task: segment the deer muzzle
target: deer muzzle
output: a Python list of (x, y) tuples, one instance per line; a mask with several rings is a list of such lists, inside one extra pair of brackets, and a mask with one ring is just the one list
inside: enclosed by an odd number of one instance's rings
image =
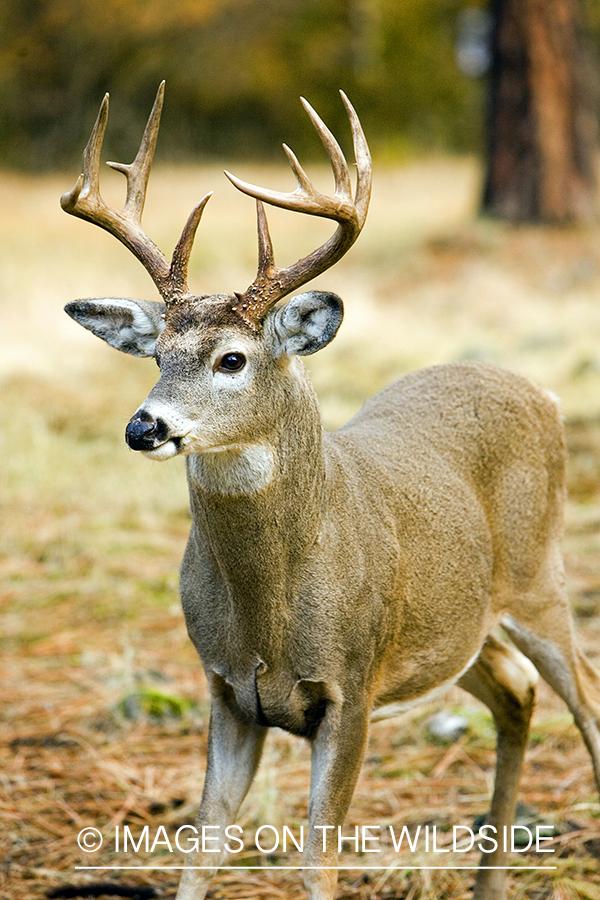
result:
[(125, 435), (126, 442), (131, 449), (138, 451), (152, 451), (169, 440), (169, 430), (165, 421), (160, 418), (156, 418), (144, 410), (138, 410), (127, 425)]

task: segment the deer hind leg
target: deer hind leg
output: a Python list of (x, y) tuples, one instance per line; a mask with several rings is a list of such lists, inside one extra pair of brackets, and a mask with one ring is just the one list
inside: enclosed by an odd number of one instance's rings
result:
[[(537, 673), (531, 663), (522, 654), (489, 635), (474, 665), (460, 678), (459, 684), (490, 708), (497, 728), (497, 757), (494, 790), (487, 824), (495, 827), (496, 832), (488, 831), (488, 839), (504, 833), (504, 827), (510, 828), (514, 821), (518, 787), (529, 734), (529, 725), (534, 704)], [(479, 868), (474, 893), (474, 900), (505, 900), (505, 872), (500, 869)], [(508, 865), (502, 841), (498, 840), (496, 850), (483, 853), (480, 866), (499, 867)]]
[(597, 787), (600, 792), (600, 675), (577, 645), (574, 633), (571, 611), (564, 589), (561, 584), (549, 597), (546, 591), (544, 602), (528, 597), (521, 603), (512, 615), (504, 617), (502, 625), (517, 647), (531, 659), (544, 679), (567, 704), (582, 735), (592, 760)]

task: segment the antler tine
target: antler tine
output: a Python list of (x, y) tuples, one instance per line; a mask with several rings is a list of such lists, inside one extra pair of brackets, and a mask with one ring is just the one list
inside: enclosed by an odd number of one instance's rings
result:
[(143, 210), (150, 171), (157, 141), (164, 98), (165, 84), (163, 80), (159, 86), (152, 110), (149, 117), (136, 158), (132, 164), (126, 164), (108, 161), (107, 165), (125, 175), (127, 179), (127, 197), (122, 213), (140, 224)]
[(82, 172), (72, 190), (63, 194), (60, 201), (62, 207), (65, 211), (85, 218), (89, 217), (97, 205), (102, 203), (99, 192), (99, 169), (100, 155), (108, 118), (109, 98), (108, 92), (104, 97), (95, 123), (91, 134), (83, 153)]
[(99, 170), (101, 149), (108, 118), (108, 93), (104, 98), (95, 124), (83, 155), (83, 171), (73, 189), (61, 196), (61, 206), (67, 212), (100, 226), (119, 239), (142, 263), (154, 281), (165, 302), (172, 303), (187, 295), (187, 269), (195, 233), (205, 206), (212, 194), (207, 194), (196, 206), (189, 217), (173, 255), (171, 265), (163, 253), (146, 234), (140, 224), (150, 171), (157, 139), (164, 95), (164, 81), (160, 86), (135, 159), (132, 164), (109, 162), (109, 166), (125, 175), (127, 179), (127, 192), (125, 205), (120, 211), (109, 207), (102, 199), (99, 188)]
[(361, 226), (365, 221), (369, 206), (372, 183), (372, 161), (367, 141), (357, 114), (344, 91), (339, 91), (347, 113), (351, 126), (353, 141), (353, 147), (357, 169), (357, 183), (355, 197), (355, 204)]
[(181, 236), (174, 250), (170, 270), (170, 276), (173, 284), (178, 286), (181, 294), (185, 293), (187, 284), (187, 269), (196, 231), (205, 207), (214, 192), (208, 192), (193, 209), (185, 225)]
[(352, 201), (352, 190), (348, 166), (340, 146), (335, 137), (306, 99), (301, 96), (301, 101), (318, 134), (329, 157), (335, 178), (336, 194)]
[[(327, 269), (340, 259), (356, 240), (364, 224), (368, 208), (371, 188), (371, 160), (366, 140), (356, 113), (345, 94), (340, 92), (350, 120), (357, 171), (356, 193), (353, 200), (351, 182), (347, 163), (336, 139), (307, 101), (302, 102), (328, 154), (334, 175), (336, 191), (331, 197), (317, 191), (292, 151), (284, 144), (284, 149), (296, 178), (297, 186), (295, 191), (288, 193), (274, 191), (244, 182), (228, 172), (224, 172), (234, 186), (259, 202), (259, 266), (256, 279), (243, 294), (236, 293), (237, 301), (233, 308), (253, 330), (257, 330), (264, 315), (277, 301)], [(266, 219), (261, 201), (286, 209), (332, 219), (338, 222), (338, 229), (327, 242), (293, 265), (284, 269), (277, 268), (274, 263)]]

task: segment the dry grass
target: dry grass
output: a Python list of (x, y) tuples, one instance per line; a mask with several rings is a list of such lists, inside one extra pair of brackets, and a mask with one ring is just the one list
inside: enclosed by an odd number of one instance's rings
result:
[[(112, 238), (59, 212), (58, 199), (73, 177), (30, 180), (3, 174), (0, 179), (0, 245), (3, 249), (0, 284), (4, 326), (0, 359), (2, 433), (1, 504), (2, 776), (0, 780), (0, 898), (35, 900), (57, 885), (97, 880), (99, 875), (75, 871), (76, 864), (149, 864), (144, 854), (115, 855), (107, 845), (98, 857), (79, 851), (75, 836), (86, 825), (110, 834), (117, 825), (173, 829), (192, 820), (201, 789), (206, 739), (206, 690), (201, 669), (187, 638), (177, 598), (177, 571), (189, 525), (184, 474), (180, 461), (152, 465), (126, 450), (122, 437), (125, 424), (157, 376), (153, 363), (119, 356), (70, 322), (61, 310), (67, 300), (87, 295), (155, 296), (143, 271)], [(413, 368), (457, 358), (484, 357), (528, 374), (562, 396), (572, 458), (566, 546), (569, 584), (582, 645), (598, 662), (600, 649), (600, 231), (512, 229), (473, 218), (479, 172), (471, 161), (434, 160), (378, 174), (368, 227), (349, 257), (320, 281), (345, 297), (347, 320), (334, 344), (310, 362), (329, 426), (342, 423), (374, 390)], [(442, 703), (422, 708), (402, 719), (374, 724), (367, 758), (347, 821), (364, 825), (470, 824), (486, 807), (494, 759), (490, 721), (474, 702), (455, 689), (445, 703), (470, 718), (468, 733), (451, 747), (429, 743), (423, 723)], [(556, 871), (526, 872), (511, 881), (514, 898), (600, 898), (600, 811), (586, 751), (562, 704), (542, 685), (520, 799), (558, 829)], [(254, 275), (255, 239), (252, 205), (228, 187), (218, 169), (158, 171), (153, 177), (146, 218), (148, 230), (165, 249), (171, 247), (192, 203), (211, 186), (219, 188), (206, 212), (193, 262), (192, 283), (201, 291), (242, 289)], [(309, 768), (307, 746), (276, 731), (240, 821), (248, 834), (264, 823), (297, 829), (306, 822)], [(414, 868), (342, 873), (340, 895), (347, 898), (467, 898), (474, 872), (416, 870), (426, 857), (396, 858), (387, 851), (376, 862)], [(303, 897), (298, 872), (223, 872), (213, 881), (213, 898)], [(301, 217), (272, 214), (277, 260), (302, 254), (328, 226)], [(127, 884), (153, 884), (172, 897), (178, 873), (139, 871), (101, 874)], [(296, 865), (297, 856), (267, 856), (248, 846), (241, 862)], [(240, 175), (266, 184), (290, 183), (286, 172), (242, 171)], [(533, 855), (523, 855), (523, 864), (541, 864)], [(471, 853), (453, 863), (474, 864)], [(159, 862), (182, 864), (166, 855)]]

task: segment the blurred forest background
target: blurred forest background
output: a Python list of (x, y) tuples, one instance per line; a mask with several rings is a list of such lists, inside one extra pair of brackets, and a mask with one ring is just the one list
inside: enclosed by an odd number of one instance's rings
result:
[[(357, 107), (376, 154), (396, 159), (418, 149), (481, 152), (484, 142), (486, 75), (490, 63), (488, 51), (492, 14), (512, 3), (478, 0), (215, 0), (4, 0), (0, 8), (0, 165), (30, 170), (70, 166), (78, 158), (104, 92), (109, 91), (119, 100), (111, 114), (111, 153), (128, 154), (138, 139), (159, 82), (167, 79), (168, 97), (158, 151), (160, 159), (196, 161), (208, 158), (263, 157), (276, 153), (284, 137), (301, 153), (315, 148), (296, 108), (298, 94), (305, 93), (334, 131), (344, 126), (344, 113), (337, 100), (337, 89), (343, 88)], [(600, 2), (585, 0), (582, 23), (592, 56), (600, 57)], [(579, 0), (569, 0), (567, 6), (580, 7)]]
[(110, 120), (114, 152), (129, 151), (138, 138), (159, 82), (165, 77), (169, 92), (158, 153), (171, 158), (255, 156), (277, 152), (283, 135), (302, 151), (307, 131), (296, 107), (298, 95), (305, 93), (334, 130), (344, 120), (337, 101), (337, 90), (342, 87), (361, 111), (366, 131), (394, 153), (412, 145), (472, 150), (480, 145), (480, 116), (472, 113), (481, 103), (481, 85), (458, 69), (454, 55), (457, 21), (463, 4), (455, 0), (276, 0), (89, 0), (9, 0), (0, 6), (0, 162), (23, 167), (49, 167), (72, 162), (78, 157), (105, 90), (119, 98)]

